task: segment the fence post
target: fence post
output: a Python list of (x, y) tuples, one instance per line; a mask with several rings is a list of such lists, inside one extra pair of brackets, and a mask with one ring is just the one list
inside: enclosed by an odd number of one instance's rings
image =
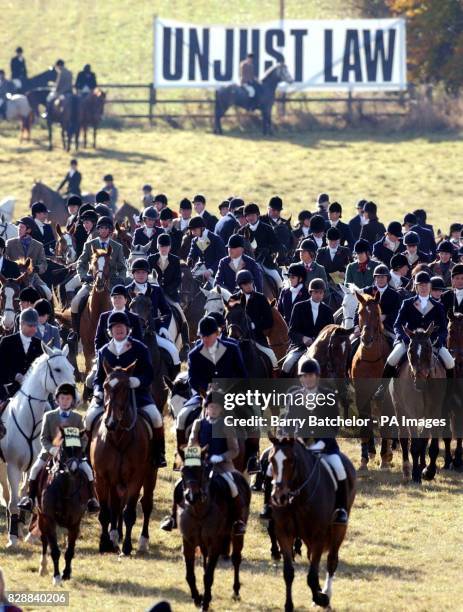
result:
[(349, 87), (348, 95), (347, 106), (348, 123), (352, 125), (353, 115), (353, 98), (352, 91)]
[(153, 124), (153, 108), (156, 103), (156, 90), (153, 83), (152, 82), (149, 86), (149, 120), (151, 127)]

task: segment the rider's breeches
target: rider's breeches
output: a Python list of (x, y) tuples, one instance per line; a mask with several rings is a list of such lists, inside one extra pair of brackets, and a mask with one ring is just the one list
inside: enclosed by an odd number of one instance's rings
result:
[[(397, 366), (402, 358), (406, 354), (407, 348), (404, 342), (401, 342), (396, 344), (387, 359), (387, 363), (392, 366)], [(452, 369), (455, 365), (454, 359), (446, 347), (442, 346), (438, 351), (438, 355), (440, 358), (446, 369)]]
[[(47, 462), (39, 457), (34, 463), (31, 468), (29, 478), (31, 480), (36, 480), (38, 475), (43, 468)], [(81, 461), (79, 465), (79, 469), (84, 473), (89, 482), (92, 482), (94, 479), (93, 472), (91, 466), (85, 461)]]
[[(100, 416), (104, 412), (104, 408), (96, 401), (92, 401), (85, 416), (84, 421), (86, 431), (91, 431), (92, 425), (96, 418)], [(149, 404), (141, 408), (149, 417), (154, 429), (162, 428), (163, 424), (162, 416), (155, 404)]]
[(339, 454), (334, 453), (332, 454), (323, 454), (322, 456), (333, 469), (335, 472), (336, 476), (339, 481), (346, 480), (347, 476), (344, 465), (343, 466), (342, 460)]
[(289, 374), (294, 366), (305, 352), (307, 348), (296, 348), (291, 350), (287, 355), (283, 364), (282, 369), (286, 374)]
[[(156, 333), (157, 342), (160, 348), (165, 349), (170, 355), (175, 366), (181, 363), (178, 349), (172, 341), (163, 337)], [(72, 303), (71, 306), (72, 308)]]
[(273, 268), (268, 268), (264, 266), (262, 266), (263, 270), (274, 280), (279, 290), (280, 289), (281, 289), (283, 285), (283, 282), (281, 277), (277, 269)]
[(90, 290), (90, 289), (88, 285), (84, 284), (79, 290), (77, 294), (74, 297), (71, 302), (71, 312), (75, 314), (79, 313), (79, 307), (81, 300), (89, 296)]
[(65, 285), (65, 289), (66, 293), (74, 292), (75, 290), (79, 289), (82, 285), (81, 281), (78, 275), (77, 274), (69, 280)]
[(256, 347), (269, 358), (271, 362), (274, 369), (278, 368), (278, 361), (276, 356), (273, 350), (269, 347), (263, 346), (263, 345), (256, 342)]
[(211, 472), (211, 478), (213, 474), (221, 476), (227, 483), (232, 497), (233, 498), (237, 497), (239, 493), (238, 488), (233, 477), (233, 473), (231, 472)]

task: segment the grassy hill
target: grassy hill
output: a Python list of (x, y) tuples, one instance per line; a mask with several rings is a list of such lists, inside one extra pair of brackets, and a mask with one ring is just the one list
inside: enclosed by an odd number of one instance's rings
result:
[[(152, 21), (155, 14), (163, 17), (202, 23), (245, 24), (279, 18), (279, 0), (232, 0), (225, 2), (217, 0), (198, 0), (191, 2), (184, 0), (80, 0), (76, 2), (55, 0), (28, 0), (27, 9), (18, 2), (4, 1), (0, 5), (2, 24), (2, 43), (0, 51), (0, 65), (9, 68), (9, 61), (18, 45), (24, 46), (30, 76), (40, 72), (61, 56), (67, 62), (69, 68), (75, 72), (86, 63), (91, 63), (101, 82), (148, 83), (152, 81)], [(334, 18), (346, 15), (348, 3), (337, 0), (286, 0), (286, 18)]]

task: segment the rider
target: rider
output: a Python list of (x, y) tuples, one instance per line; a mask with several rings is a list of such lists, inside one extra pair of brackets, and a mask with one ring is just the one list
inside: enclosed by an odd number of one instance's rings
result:
[(342, 246), (346, 246), (352, 249), (354, 245), (354, 239), (349, 225), (341, 221), (342, 213), (342, 206), (337, 202), (331, 202), (328, 208), (328, 214), (327, 229), (331, 226), (339, 230), (341, 237), (340, 242)]
[(39, 323), (38, 313), (32, 308), (26, 308), (21, 313), (19, 319), (19, 331), (11, 335), (3, 336), (0, 342), (0, 362), (2, 366), (0, 369), (0, 400), (4, 401), (13, 396), (19, 389), (29, 368), (37, 357), (41, 356), (43, 352), (41, 341), (35, 336)]
[(327, 246), (323, 246), (318, 249), (316, 257), (316, 262), (324, 267), (329, 279), (335, 283), (339, 282), (338, 279), (344, 280), (346, 269), (351, 260), (351, 253), (349, 248), (340, 245), (341, 234), (336, 227), (330, 227), (326, 232)]
[(305, 280), (305, 284), (308, 288), (311, 280), (318, 278), (322, 279), (328, 285), (328, 281), (324, 267), (316, 262), (315, 259), (317, 250), (317, 246), (312, 238), (305, 238), (300, 244), (297, 250), (299, 254), (299, 260), (304, 266), (306, 274)]
[(301, 263), (292, 263), (288, 269), (288, 277), (290, 285), (281, 291), (278, 301), (278, 310), (284, 319), (289, 327), (292, 312), (295, 305), (300, 302), (309, 299), (309, 295), (305, 283), (306, 273), (304, 265)]
[(452, 272), (455, 263), (451, 260), (455, 253), (455, 248), (450, 240), (444, 240), (439, 243), (436, 252), (438, 257), (430, 266), (432, 273), (442, 277), (446, 287), (451, 286)]
[(244, 237), (238, 234), (232, 234), (227, 243), (228, 255), (220, 260), (215, 278), (214, 284), (222, 287), (233, 293), (237, 287), (236, 278), (237, 274), (242, 270), (248, 270), (252, 275), (257, 292), (263, 293), (263, 280), (261, 271), (255, 260), (244, 253)]
[(371, 248), (369, 242), (363, 239), (359, 239), (354, 246), (354, 253), (357, 255), (356, 260), (348, 264), (344, 282), (345, 285), (352, 283), (361, 289), (372, 284), (373, 280), (373, 273), (377, 263), (377, 262), (370, 260), (371, 252)]
[(66, 206), (69, 215), (66, 224), (65, 228), (67, 232), (74, 232), (78, 223), (80, 206), (82, 206), (82, 198), (78, 195), (71, 195), (67, 197)]
[(56, 242), (52, 227), (48, 220), (49, 211), (44, 203), (40, 201), (32, 203), (31, 212), (35, 227), (33, 228), (31, 233), (32, 237), (43, 245), (46, 257), (51, 257), (54, 253)]
[(4, 277), (8, 279), (17, 279), (21, 274), (19, 267), (16, 262), (9, 259), (4, 256), (4, 253), (6, 245), (5, 240), (0, 236), (0, 274)]
[(240, 229), (238, 233), (248, 238), (254, 251), (255, 260), (260, 263), (263, 269), (273, 280), (278, 290), (282, 288), (282, 279), (278, 268), (274, 261), (279, 249), (279, 243), (273, 228), (260, 220), (260, 211), (258, 206), (254, 203), (249, 203), (244, 208), (244, 214), (246, 221), (246, 225)]
[(109, 267), (109, 283), (111, 288), (117, 284), (124, 284), (126, 273), (126, 262), (123, 253), (122, 246), (111, 238), (114, 228), (112, 219), (108, 217), (101, 217), (98, 221), (96, 226), (99, 237), (86, 242), (82, 253), (77, 262), (77, 273), (80, 279), (82, 286), (71, 302), (72, 329), (78, 337), (80, 328), (80, 316), (84, 305), (90, 293), (90, 286), (93, 281), (89, 268), (94, 249), (100, 249), (106, 251), (111, 247), (111, 251)]
[(215, 319), (209, 316), (205, 316), (199, 321), (198, 332), (201, 339), (190, 351), (188, 355), (188, 379), (191, 389), (205, 397), (210, 384), (215, 378), (220, 379), (234, 378), (247, 379), (247, 373), (239, 346), (219, 339), (219, 328)]
[(157, 236), (163, 232), (160, 228), (155, 226), (156, 221), (159, 215), (155, 207), (153, 206), (148, 206), (143, 211), (141, 217), (143, 224), (135, 230), (132, 241), (132, 249), (139, 244), (143, 246), (153, 241), (156, 243)]
[[(394, 325), (395, 338), (394, 347), (387, 359), (382, 376), (383, 379), (397, 378), (398, 374), (398, 369), (401, 362), (406, 353), (410, 340), (405, 330), (415, 331), (419, 329), (427, 329), (431, 323), (435, 323), (431, 339), (446, 370), (447, 378), (453, 378), (455, 362), (445, 345), (447, 336), (447, 321), (443, 305), (435, 300), (430, 296), (431, 280), (428, 272), (422, 271), (416, 274), (414, 281), (415, 295), (403, 301)], [(383, 399), (387, 389), (386, 381), (380, 387), (374, 396), (378, 399)]]
[(206, 228), (206, 222), (203, 217), (199, 216), (191, 219), (189, 223), (189, 229), (193, 237), (187, 260), (188, 266), (192, 268), (197, 264), (203, 264), (206, 268), (203, 276), (205, 281), (212, 280), (217, 271), (220, 259), (226, 256), (225, 246), (222, 240), (215, 234)]
[(458, 263), (452, 268), (451, 275), (451, 288), (443, 293), (441, 299), (443, 305), (446, 313), (447, 314), (452, 311), (455, 313), (463, 313), (463, 263)]
[(82, 175), (78, 169), (78, 162), (75, 158), (70, 161), (70, 168), (69, 170), (60, 184), (57, 189), (58, 193), (67, 183), (68, 188), (66, 194), (67, 195), (74, 195), (81, 196), (81, 187)]
[[(77, 428), (80, 432), (83, 428), (83, 419), (79, 413), (75, 412), (77, 396), (76, 389), (73, 384), (63, 383), (56, 389), (55, 396), (58, 407), (54, 410), (46, 412), (43, 419), (40, 439), (42, 447), (41, 452), (32, 466), (30, 472), (28, 487), (28, 494), (19, 502), (18, 508), (33, 512), (37, 495), (37, 478), (51, 457), (56, 458), (60, 447), (53, 445), (60, 428), (70, 427)], [(99, 511), (100, 507), (96, 497), (93, 472), (91, 467), (86, 458), (82, 458), (79, 464), (79, 468), (86, 476), (88, 483), (88, 496), (87, 509), (89, 513), (95, 513)], [(82, 450), (85, 451), (88, 439), (85, 435), (82, 439)]]
[(126, 288), (130, 297), (132, 297), (140, 293), (150, 297), (152, 303), (155, 326), (156, 336), (159, 347), (165, 349), (171, 357), (175, 370), (180, 370), (180, 361), (179, 352), (168, 331), (171, 322), (172, 312), (166, 300), (163, 290), (159, 285), (147, 282), (150, 269), (148, 261), (140, 258), (132, 262), (131, 271), (134, 279)]
[(96, 76), (94, 72), (92, 72), (90, 64), (86, 64), (83, 69), (83, 70), (78, 73), (75, 84), (75, 88), (78, 95), (82, 95), (84, 96), (93, 91), (97, 86)]
[(173, 227), (180, 230), (184, 234), (187, 232), (192, 213), (192, 205), (191, 201), (187, 198), (183, 198), (180, 202), (179, 207), (179, 217), (173, 221)]
[(97, 362), (97, 373), (95, 378), (93, 399), (85, 417), (85, 425), (87, 432), (91, 432), (95, 419), (103, 413), (103, 387), (106, 377), (104, 364), (108, 364), (110, 368), (120, 367), (125, 369), (135, 363), (135, 368), (130, 381), (131, 388), (135, 390), (135, 401), (138, 410), (148, 416), (153, 428), (152, 450), (155, 467), (166, 467), (164, 433), (162, 417), (152, 398), (150, 387), (153, 381), (153, 368), (148, 350), (144, 344), (133, 338), (130, 334), (130, 322), (125, 312), (112, 312), (108, 319), (108, 332), (113, 338), (98, 351)]
[(313, 279), (309, 285), (310, 299), (295, 304), (290, 321), (289, 328), (289, 336), (291, 343), (289, 352), (282, 366), (282, 371), (286, 374), (290, 373), (294, 365), (313, 342), (324, 327), (334, 322), (332, 311), (323, 301), (326, 289), (326, 283), (321, 279)]
[(283, 202), (281, 197), (277, 196), (274, 196), (270, 198), (267, 211), (267, 214), (260, 217), (260, 221), (269, 225), (274, 231), (279, 244), (279, 252), (278, 263), (284, 266), (287, 262), (288, 256), (291, 252), (293, 248), (293, 237), (290, 222), (289, 222), (281, 217), (281, 213), (283, 209)]
[[(179, 230), (173, 226), (174, 214), (170, 208), (167, 207), (160, 211), (159, 219), (160, 223), (160, 228), (169, 236), (171, 241), (171, 245), (170, 249), (173, 255), (179, 255), (183, 237), (183, 233)], [(151, 249), (152, 254), (154, 252), (153, 247)]]
[(236, 281), (239, 291), (231, 296), (228, 302), (230, 306), (237, 302), (241, 304), (245, 312), (245, 314), (251, 321), (252, 336), (255, 341), (256, 347), (270, 360), (275, 374), (278, 369), (278, 361), (273, 349), (269, 347), (265, 331), (271, 329), (273, 325), (273, 316), (272, 309), (266, 297), (255, 290), (253, 275), (247, 270), (240, 270), (236, 276)]
[(12, 82), (6, 79), (5, 72), (4, 70), (0, 69), (0, 117), (6, 120), (8, 115), (6, 114), (7, 108), (7, 100), (6, 96), (14, 91), (14, 86)]
[(218, 221), (217, 216), (213, 215), (206, 210), (206, 200), (205, 196), (201, 194), (198, 194), (193, 197), (193, 206), (197, 215), (203, 219), (205, 223), (205, 227), (211, 232), (215, 232), (215, 227)]
[(24, 91), (27, 83), (27, 69), (22, 47), (16, 47), (16, 55), (10, 60), (11, 78), (18, 93), (19, 92)]
[(72, 95), (72, 83), (73, 81), (72, 72), (67, 69), (63, 60), (59, 58), (55, 65), (57, 76), (54, 87), (47, 97), (47, 110), (41, 117), (46, 118), (51, 111), (53, 103), (56, 99), (63, 98), (68, 95)]
[(104, 312), (100, 315), (95, 336), (95, 350), (96, 352), (111, 340), (108, 331), (107, 323), (110, 315), (114, 312), (123, 312), (128, 316), (131, 330), (131, 336), (137, 340), (143, 342), (142, 334), (142, 330), (140, 318), (137, 314), (130, 312), (127, 306), (128, 298), (128, 293), (127, 288), (123, 285), (115, 285), (111, 291), (111, 301), (113, 308), (111, 311)]
[(240, 64), (240, 83), (245, 89), (249, 98), (249, 109), (253, 110), (257, 108), (256, 101), (256, 90), (257, 78), (254, 66), (254, 53), (248, 53), (245, 59)]
[(379, 303), (381, 311), (381, 318), (387, 338), (394, 337), (394, 326), (402, 301), (401, 297), (395, 289), (389, 284), (390, 278), (390, 273), (386, 265), (380, 264), (375, 267), (373, 274), (374, 280), (374, 284), (363, 289), (364, 293), (373, 296), (379, 291), (380, 297)]
[(405, 246), (405, 249), (402, 254), (406, 257), (410, 267), (412, 268), (416, 265), (420, 263), (429, 263), (429, 256), (425, 253), (419, 249), (420, 242), (420, 238), (417, 232), (410, 230), (405, 234), (403, 242)]

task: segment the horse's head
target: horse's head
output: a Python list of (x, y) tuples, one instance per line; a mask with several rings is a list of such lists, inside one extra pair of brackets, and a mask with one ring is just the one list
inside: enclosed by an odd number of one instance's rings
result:
[(151, 298), (147, 295), (141, 294), (143, 293), (139, 293), (131, 300), (129, 308), (131, 312), (139, 316), (143, 327), (144, 327), (145, 331), (150, 327), (150, 322), (153, 317), (153, 311)]
[(463, 378), (463, 313), (455, 313), (453, 310), (448, 313), (449, 324), (448, 329), (448, 347), (449, 351), (455, 360), (455, 374), (456, 378)]
[(202, 448), (196, 447), (187, 447), (185, 450), (185, 458), (181, 473), (182, 477), (185, 502), (190, 505), (194, 505), (205, 500), (207, 496), (207, 490), (209, 479), (209, 470), (206, 464), (205, 455), (206, 457), (207, 447)]
[(94, 286), (98, 292), (108, 288), (110, 273), (110, 262), (112, 250), (112, 246), (110, 244), (106, 250), (93, 247), (93, 251), (90, 264), (91, 274), (96, 281)]
[(0, 322), (4, 330), (8, 332), (13, 331), (15, 320), (15, 316), (19, 309), (19, 297), (20, 287), (17, 281), (5, 278), (4, 276), (0, 274), (0, 311), (2, 314)]
[(288, 67), (287, 67), (286, 63), (282, 62), (278, 65), (277, 70), (278, 77), (280, 81), (280, 82), (293, 83), (294, 79), (289, 71)]
[(370, 348), (382, 330), (381, 311), (379, 304), (380, 296), (379, 290), (373, 297), (366, 294), (356, 293), (357, 298), (359, 302), (359, 325), (361, 332), (361, 342), (365, 348)]
[(173, 417), (176, 418), (180, 412), (184, 407), (185, 403), (192, 397), (192, 391), (188, 379), (187, 372), (180, 372), (171, 384), (169, 405), (170, 403), (170, 410)]
[(74, 427), (60, 427), (59, 432), (53, 443), (54, 446), (59, 446), (60, 448), (57, 458), (60, 468), (65, 470), (71, 473), (75, 473), (79, 466), (79, 463), (83, 456), (82, 439), (86, 434), (85, 430), (79, 431), (79, 429)]
[(292, 490), (296, 475), (296, 465), (297, 443), (294, 438), (286, 437), (281, 439), (271, 438), (273, 445), (269, 455), (269, 461), (272, 467), (272, 475), (273, 473), (272, 486), (273, 484), (271, 499), (272, 504), (278, 507), (286, 506), (291, 500), (290, 494)]
[(409, 366), (411, 371), (413, 380), (416, 388), (422, 390), (426, 381), (430, 376), (433, 364), (433, 357), (431, 337), (434, 330), (434, 324), (432, 321), (427, 330), (419, 329), (412, 331), (407, 328), (404, 331), (410, 339), (407, 353)]
[(237, 340), (248, 339), (251, 334), (250, 318), (246, 314), (243, 305), (238, 301), (230, 301), (226, 303), (226, 313), (225, 318), (227, 326), (227, 332), (230, 337)]
[(53, 394), (60, 385), (66, 383), (75, 385), (74, 371), (73, 367), (67, 358), (69, 351), (69, 346), (65, 345), (63, 349), (55, 349), (42, 342), (42, 349), (45, 356), (46, 368), (43, 379), (45, 388), (49, 394)]
[(206, 296), (205, 311), (205, 315), (215, 312), (224, 313), (225, 309), (224, 301), (227, 301), (230, 297), (231, 294), (225, 289), (224, 289), (219, 286), (215, 286), (213, 289), (209, 290), (206, 288), (201, 288), (202, 293)]
[(64, 261), (67, 265), (74, 262), (76, 258), (76, 253), (73, 234), (67, 232), (63, 232), (61, 226), (57, 223), (56, 228), (57, 238), (55, 250), (55, 257)]
[(21, 274), (15, 281), (22, 287), (29, 286), (32, 275), (33, 277), (34, 271), (33, 263), (31, 258), (24, 258), (17, 260), (17, 264), (20, 270)]
[(129, 257), (131, 253), (132, 237), (130, 232), (128, 228), (126, 227), (124, 222), (122, 223), (116, 222), (115, 226), (114, 239), (122, 245), (125, 259)]
[(136, 418), (136, 408), (130, 400), (130, 379), (137, 363), (135, 362), (125, 368), (117, 367), (112, 369), (105, 359), (103, 366), (106, 376), (104, 384), (104, 403), (105, 409), (104, 424), (109, 431), (115, 431), (119, 429), (130, 429), (132, 424)]
[(347, 286), (341, 285), (340, 286), (343, 293), (343, 297), (341, 306), (342, 310), (343, 318), (343, 326), (347, 329), (351, 329), (354, 325), (355, 313), (357, 309), (358, 303), (357, 295), (360, 290), (353, 284), (349, 283)]

